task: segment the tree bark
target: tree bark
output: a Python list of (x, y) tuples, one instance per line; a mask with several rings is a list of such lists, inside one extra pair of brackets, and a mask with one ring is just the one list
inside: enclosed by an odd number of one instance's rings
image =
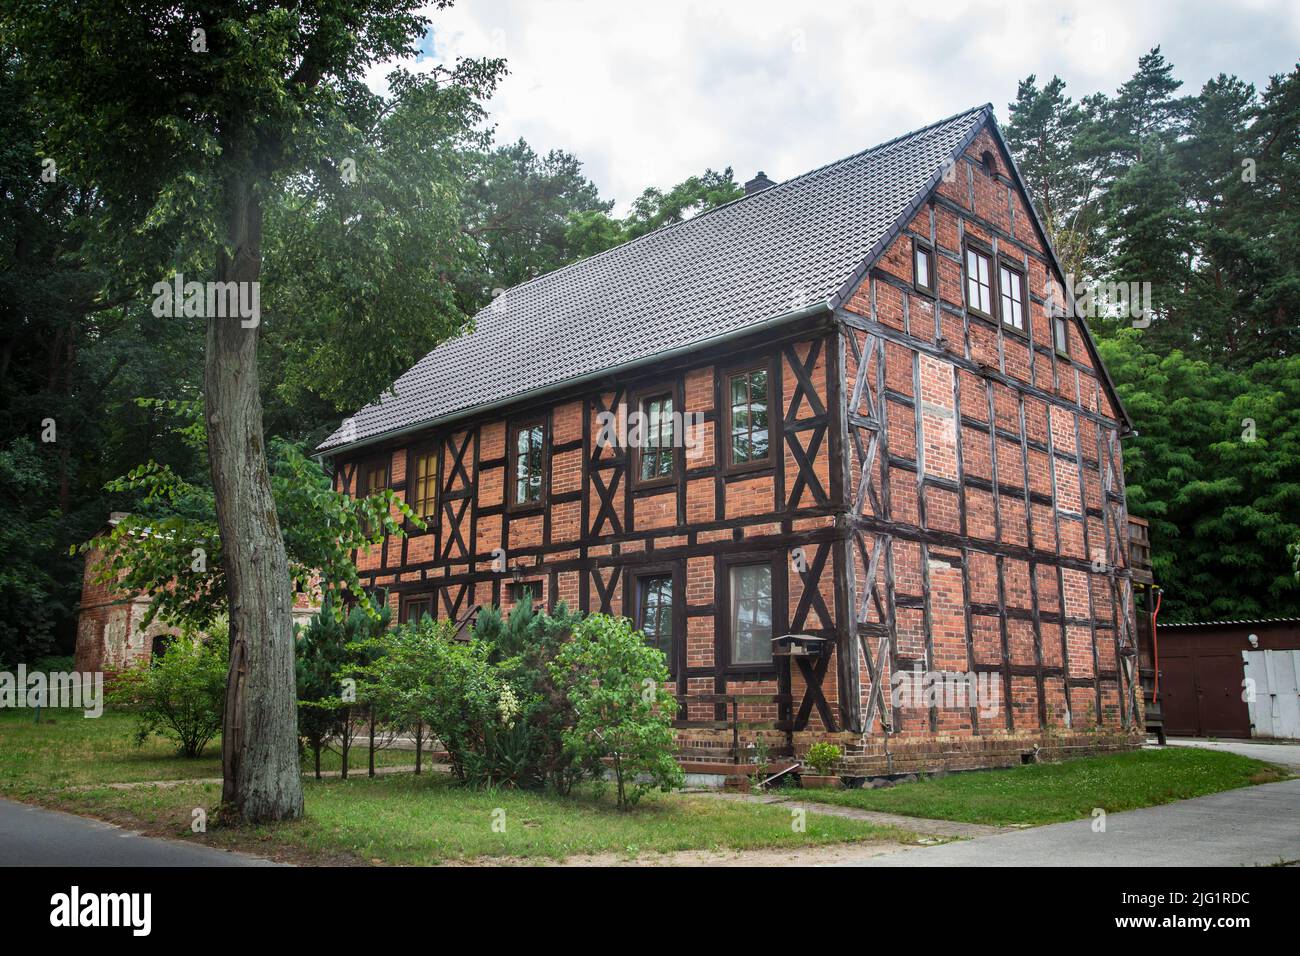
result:
[[(223, 729), (223, 805), (235, 818), (249, 823), (296, 819), (303, 815), (303, 796), (297, 745), (296, 697), (290, 574), (271, 489), (262, 426), (257, 357), (258, 327), (244, 327), (240, 318), (208, 316), (205, 361), (205, 400), (211, 473), (228, 590), (231, 650)], [(218, 250), (217, 281), (259, 282), (261, 259), (261, 209), (247, 169), (229, 174), (225, 184), (227, 247)]]

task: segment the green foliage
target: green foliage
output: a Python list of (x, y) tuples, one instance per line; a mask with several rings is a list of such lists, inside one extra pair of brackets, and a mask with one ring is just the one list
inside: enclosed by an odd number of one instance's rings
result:
[(185, 635), (170, 643), (160, 658), (136, 664), (116, 676), (108, 699), (111, 704), (130, 710), (137, 715), (136, 741), (141, 745), (154, 733), (176, 742), (180, 755), (189, 758), (200, 758), (206, 745), (221, 731), (228, 669), (228, 637), (219, 623), (207, 638)]
[[(1110, 282), (1151, 283), (1153, 320), (1144, 334), (1147, 346), (1165, 355), (1177, 348), (1190, 357), (1242, 371), (1263, 360), (1297, 354), (1300, 341), (1300, 200), (1289, 185), (1300, 179), (1300, 69), (1272, 78), (1263, 93), (1236, 78), (1222, 75), (1207, 81), (1196, 96), (1181, 95), (1172, 67), (1157, 48), (1141, 57), (1134, 75), (1111, 96), (1098, 92), (1076, 105), (1064, 94), (1065, 84), (1056, 76), (1040, 89), (1033, 75), (1021, 83), (1004, 131), (1068, 274)], [(1130, 322), (1094, 319), (1093, 327), (1110, 335)]]
[(840, 760), (842, 753), (840, 746), (823, 741), (812, 744), (805, 757), (804, 763), (818, 775), (825, 775), (836, 762)]
[(578, 258), (593, 255), (620, 243), (637, 238), (665, 225), (676, 223), (744, 196), (744, 188), (735, 182), (733, 170), (729, 167), (720, 173), (709, 168), (701, 175), (689, 177), (666, 192), (654, 187), (647, 188), (633, 203), (629, 216), (622, 220), (610, 217), (606, 209), (592, 209), (571, 213), (566, 242)]
[(1129, 318), (1091, 320), (1102, 355), (1139, 433), (1124, 444), (1129, 509), (1150, 521), (1155, 578), (1165, 589), (1163, 614), (1176, 621), (1300, 614), (1296, 554), (1286, 549), (1300, 539), (1300, 208), (1293, 184), (1300, 179), (1300, 69), (1272, 78), (1263, 93), (1233, 76), (1214, 76), (1193, 96), (1182, 95), (1171, 66), (1156, 48), (1140, 58), (1136, 71), (1111, 97), (1099, 92), (1074, 105), (1057, 77), (1040, 89), (1032, 76), (1021, 83), (1006, 126), (1007, 137), (1067, 272), (1104, 281), (1151, 283), (1153, 311), (1149, 329), (1133, 330)]
[(377, 636), (373, 662), (357, 669), (359, 695), (370, 697), (423, 722), (448, 751), (453, 774), (461, 781), (469, 781), (486, 747), (487, 738), (497, 726), (509, 727), (515, 716), (501, 706), (504, 683), (499, 669), (490, 662), (491, 645), (479, 640), (460, 641), (453, 638), (454, 622), (436, 622), (426, 617), (417, 624), (407, 624)]
[(550, 613), (533, 611), (531, 598), (521, 600), (504, 621), (496, 607), (483, 608), (476, 621), (474, 636), (492, 646), (492, 656), (517, 703), (518, 721), (509, 734), (497, 733), (490, 737), (481, 768), (482, 777), (506, 781), (516, 786), (533, 788), (548, 785), (557, 792), (568, 793), (574, 784), (600, 769), (589, 762), (576, 761), (565, 745), (564, 732), (575, 724), (572, 704), (552, 676), (550, 666), (583, 617), (562, 602)]
[(564, 746), (563, 732), (574, 724), (572, 706), (553, 683), (547, 667), (579, 618), (561, 606), (555, 615), (534, 614), (526, 601), (505, 620), (495, 608), (484, 608), (480, 615), (471, 641), (454, 640), (454, 623), (425, 619), (376, 636), (371, 663), (354, 670), (359, 675), (358, 694), (399, 724), (423, 723), (448, 751), (455, 777), (470, 784), (538, 789), (547, 786), (564, 793), (593, 768), (576, 764)]
[(523, 139), (480, 154), (465, 190), (464, 203), (465, 233), (474, 241), (478, 263), (468, 271), (462, 283), (467, 301), (479, 306), (486, 304), (493, 289), (510, 287), (553, 270), (587, 253), (590, 247), (568, 231), (571, 220), (592, 215), (605, 219), (613, 203), (600, 198), (597, 188), (582, 173), (582, 163), (571, 154), (555, 149), (540, 157)]
[(647, 646), (627, 621), (598, 615), (586, 619), (561, 604), (554, 614), (535, 613), (526, 599), (505, 619), (495, 607), (481, 610), (471, 639), (457, 641), (453, 622), (425, 619), (377, 634), (369, 644), (371, 662), (347, 670), (358, 675), (358, 696), (399, 723), (423, 723), (448, 751), (454, 777), (467, 784), (569, 792), (577, 782), (604, 773), (602, 758), (612, 757), (620, 807), (626, 807), (655, 785), (665, 789), (680, 785), (681, 773), (672, 757), (674, 700), (657, 685), (668, 679), (662, 653)]
[(630, 620), (597, 614), (587, 617), (574, 630), (572, 639), (562, 646), (549, 668), (553, 678), (569, 699), (577, 719), (573, 727), (564, 732), (565, 746), (579, 763), (610, 760), (616, 784), (618, 807), (625, 809), (654, 787), (667, 791), (683, 784), (683, 774), (673, 756), (675, 699), (663, 686), (669, 676), (663, 653), (645, 643), (644, 635), (632, 628)]
[(1287, 558), (1287, 547), (1300, 539), (1300, 356), (1261, 362), (1239, 373), (1189, 358), (1178, 351), (1163, 356), (1146, 347), (1136, 331), (1100, 342), (1101, 353), (1140, 432), (1124, 444), (1129, 511), (1150, 521), (1155, 578), (1165, 589), (1161, 619), (1183, 621), (1300, 615), (1300, 591)]
[(51, 482), (45, 463), (30, 439), (18, 438), (0, 452), (0, 505), (4, 510), (4, 520), (0, 522), (0, 553), (5, 556), (0, 568), (0, 667), (30, 660), (52, 649), (54, 624), (67, 596), (51, 570), (49, 556), (55, 549), (60, 522), (57, 512), (42, 507), (41, 501)]
[(388, 75), (389, 93), (381, 97), (356, 80), (346, 83), (346, 93), (324, 111), (318, 139), (297, 155), (304, 172), (288, 178), (267, 209), (263, 307), (278, 320), (263, 331), (263, 360), (279, 401), (292, 407), (319, 398), (332, 410), (351, 411), (373, 400), (433, 347), (466, 331), (471, 313), (483, 301), (467, 298), (460, 277), (481, 269), (482, 248), (463, 227), (487, 138), (481, 100), (491, 92), (502, 67), (498, 60), (463, 60), (452, 69), (416, 74), (398, 70)]
[(333, 592), (325, 592), (320, 610), (297, 635), (295, 663), (299, 735), (313, 753), (315, 770), (319, 778), (321, 752), (337, 739), (343, 759), (344, 775), (353, 734), (352, 723), (357, 704), (364, 701), (359, 683), (355, 694), (348, 693), (343, 682), (354, 668), (369, 661), (374, 652), (373, 645), (384, 634), (391, 620), (391, 612), (382, 596), (374, 602), (379, 607), (375, 617), (358, 605), (345, 615), (334, 606), (338, 596)]
[[(0, 8), (0, 303), (0, 436), (34, 435), (45, 416), (57, 418), (62, 440), (47, 452), (56, 481), (40, 505), (63, 511), (50, 557), (94, 532), (111, 506), (133, 511), (148, 490), (129, 486), (100, 494), (106, 478), (148, 458), (195, 484), (208, 469), (202, 459), (172, 460), (139, 409), (125, 409), (115, 379), (127, 395), (198, 396), (205, 340), (202, 321), (152, 317), (145, 306), (152, 283), (177, 272), (207, 280), (225, 268), (244, 223), (256, 222), (256, 241), (240, 242), (240, 260), (261, 277), (263, 314), (277, 316), (248, 337), (261, 340), (263, 397), (273, 397), (266, 433), (320, 438), (325, 415), (373, 399), (428, 350), (465, 328), (468, 317), (454, 282), (473, 250), (461, 232), (461, 197), (471, 156), (486, 145), (483, 103), (505, 68), (500, 60), (463, 59), (414, 74), (395, 72), (382, 95), (369, 89), (370, 71), (377, 65), (414, 56), (431, 23), (414, 0), (323, 5), (219, 6), (188, 2), (132, 8), (104, 0), (4, 1)], [(76, 563), (53, 562), (60, 594), (48, 605), (70, 637), (78, 581)], [(221, 592), (216, 582), (198, 583), (194, 619), (210, 619)], [(208, 538), (201, 524), (165, 528), (173, 549)], [(58, 162), (55, 182), (40, 178), (45, 157)], [(254, 446), (254, 467), (263, 466), (263, 450)]]
[[(150, 594), (150, 603), (144, 619), (146, 625), (156, 617), (201, 631), (226, 611), (226, 580), (212, 490), (205, 484), (184, 480), (171, 467), (151, 461), (108, 483), (111, 491), (136, 495), (141, 512), (128, 515), (106, 534), (79, 545), (80, 552), (100, 551), (97, 581)], [(355, 600), (373, 618), (380, 614), (362, 587), (351, 555), (393, 534), (405, 535), (407, 520), (420, 529), (425, 525), (389, 488), (361, 500), (334, 490), (328, 474), (296, 444), (271, 440), (271, 484), (282, 526), (293, 585), (303, 590), (319, 586)], [(186, 423), (176, 429), (188, 443), (202, 448), (206, 443), (200, 406), (196, 401), (173, 401), (164, 404)], [(330, 604), (341, 614), (341, 601)]]

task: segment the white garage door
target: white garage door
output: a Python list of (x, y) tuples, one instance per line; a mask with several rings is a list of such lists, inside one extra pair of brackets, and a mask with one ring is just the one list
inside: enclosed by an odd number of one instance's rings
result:
[(1300, 650), (1257, 650), (1243, 652), (1246, 682), (1246, 696), (1253, 728), (1253, 736), (1265, 737), (1300, 738), (1300, 685), (1297, 678), (1300, 673)]

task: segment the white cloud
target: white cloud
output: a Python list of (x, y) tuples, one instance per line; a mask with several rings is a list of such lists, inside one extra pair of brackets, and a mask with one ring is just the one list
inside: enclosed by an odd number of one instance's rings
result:
[(821, 3), (800, 11), (775, 0), (740, 2), (661, 0), (652, 6), (582, 0), (465, 0), (448, 11), (433, 11), (433, 53), (440, 61), (457, 56), (504, 55), (511, 69), (489, 106), (500, 142), (522, 137), (540, 151), (559, 147), (577, 155), (605, 196), (616, 199), (619, 213), (647, 185), (667, 186), (705, 168), (733, 166), (740, 182), (762, 169), (781, 180), (977, 104), (992, 101), (1002, 120), (1021, 77), (1062, 75), (1075, 99), (1100, 89), (1111, 91), (1131, 75), (1141, 54), (1159, 43), (1190, 91), (1222, 70), (1263, 85), (1269, 74), (1288, 71), (1300, 46), (1300, 5), (1262, 1), (1162, 4), (1117, 0), (1059, 0), (1052, 4), (959, 0), (907, 9), (902, 3)]

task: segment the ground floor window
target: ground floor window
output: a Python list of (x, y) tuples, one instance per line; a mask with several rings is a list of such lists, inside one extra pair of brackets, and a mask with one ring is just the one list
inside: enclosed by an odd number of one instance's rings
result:
[(647, 643), (661, 650), (666, 656), (670, 665), (672, 661), (673, 582), (671, 574), (645, 576), (638, 579), (637, 627), (644, 633)]
[(542, 592), (541, 582), (537, 581), (510, 583), (507, 588), (507, 596), (511, 604), (518, 604), (528, 600), (534, 607), (541, 598)]
[(433, 616), (432, 596), (429, 594), (407, 595), (403, 600), (401, 618), (402, 623), (417, 623), (425, 616)]
[(770, 663), (772, 659), (771, 648), (772, 628), (772, 570), (770, 564), (733, 566), (730, 571), (731, 608), (730, 613), (732, 647), (731, 652), (732, 663)]

